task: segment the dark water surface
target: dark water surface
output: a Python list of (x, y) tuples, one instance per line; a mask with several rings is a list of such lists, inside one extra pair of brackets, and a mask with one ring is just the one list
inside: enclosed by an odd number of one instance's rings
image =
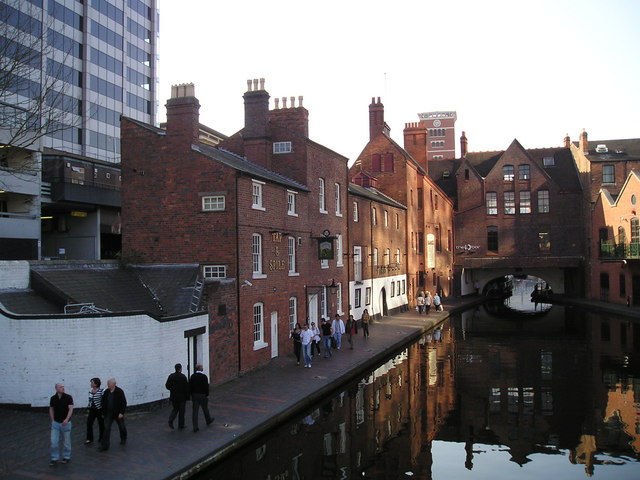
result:
[[(510, 317), (490, 306), (470, 311), (451, 319), (338, 394), (200, 475), (200, 479), (439, 479), (580, 479), (591, 476), (600, 479), (640, 479), (640, 322), (626, 318), (588, 313), (577, 309), (545, 306), (541, 313)], [(518, 302), (516, 294), (508, 303)]]

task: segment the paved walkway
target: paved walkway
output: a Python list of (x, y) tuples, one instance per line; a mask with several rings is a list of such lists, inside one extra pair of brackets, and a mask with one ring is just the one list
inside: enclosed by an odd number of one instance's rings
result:
[[(315, 357), (311, 370), (296, 366), (293, 355), (275, 359), (266, 366), (213, 389), (208, 403), (215, 421), (210, 427), (203, 427), (204, 419), (200, 418), (200, 432), (192, 433), (190, 426), (191, 404), (187, 406), (187, 429), (171, 431), (166, 424), (170, 406), (159, 407), (149, 411), (128, 413), (126, 417), (129, 439), (127, 446), (119, 446), (116, 424), (112, 432), (112, 448), (107, 452), (99, 452), (96, 445), (83, 446), (86, 414), (80, 413), (73, 416), (72, 461), (68, 464), (49, 468), (48, 441), (50, 429), (47, 412), (0, 409), (0, 479), (150, 479), (183, 478), (256, 438), (287, 418), (303, 411), (328, 395), (341, 384), (361, 375), (420, 334), (445, 319), (451, 311), (464, 309), (479, 300), (475, 298), (447, 299), (444, 312), (420, 316), (413, 310), (382, 319), (371, 327), (371, 337), (364, 339), (359, 333), (353, 350), (344, 347), (329, 359)], [(590, 308), (611, 306), (600, 302), (579, 301), (580, 305)], [(629, 314), (633, 309), (613, 306), (611, 310), (621, 309)]]

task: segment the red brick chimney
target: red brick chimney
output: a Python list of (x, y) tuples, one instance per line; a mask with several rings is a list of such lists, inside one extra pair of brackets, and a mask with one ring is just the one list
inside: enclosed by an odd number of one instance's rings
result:
[(372, 101), (369, 107), (370, 138), (371, 141), (378, 135), (383, 132), (388, 134), (390, 130), (386, 124), (384, 120), (384, 105), (380, 102), (380, 97), (378, 97), (376, 102), (375, 98), (372, 97)]
[(585, 129), (583, 129), (580, 135), (579, 140), (579, 148), (584, 154), (588, 154), (589, 148), (588, 139), (588, 135)]
[(167, 135), (176, 136), (182, 136), (190, 143), (198, 141), (200, 124), (199, 123), (199, 111), (200, 105), (198, 100), (195, 96), (195, 88), (193, 83), (186, 84), (174, 85), (171, 88), (171, 97), (167, 102), (166, 106), (167, 112), (167, 122), (166, 127)]
[(468, 141), (466, 135), (467, 134), (463, 131), (460, 138), (460, 154), (461, 158), (465, 158), (468, 152)]
[(247, 90), (244, 95), (245, 115), (245, 124), (242, 134), (244, 142), (244, 153), (247, 159), (266, 168), (270, 168), (271, 160), (270, 144), (268, 123), (269, 119), (269, 94), (264, 88), (265, 79), (259, 79), (247, 80)]
[(404, 148), (428, 173), (427, 150), (427, 131), (424, 122), (411, 122), (405, 123), (405, 127), (403, 131), (404, 143)]
[(307, 109), (303, 107), (303, 96), (297, 96), (298, 104), (296, 108), (296, 97), (290, 96), (290, 106), (287, 106), (287, 97), (282, 97), (282, 108), (280, 108), (280, 99), (274, 97), (275, 105), (275, 109), (269, 111), (269, 119), (272, 123), (277, 124), (302, 135), (307, 138), (309, 134), (309, 128), (308, 121), (309, 113)]
[(571, 145), (571, 140), (569, 134), (567, 133), (564, 138), (564, 146), (565, 148), (569, 148)]

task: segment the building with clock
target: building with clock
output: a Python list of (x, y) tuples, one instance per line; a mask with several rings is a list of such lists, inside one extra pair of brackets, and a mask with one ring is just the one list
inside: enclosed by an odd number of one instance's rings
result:
[(456, 145), (455, 124), (457, 117), (456, 111), (432, 111), (418, 114), (419, 122), (406, 123), (404, 130), (404, 147), (423, 168), (427, 167), (426, 162), (451, 159), (456, 158)]

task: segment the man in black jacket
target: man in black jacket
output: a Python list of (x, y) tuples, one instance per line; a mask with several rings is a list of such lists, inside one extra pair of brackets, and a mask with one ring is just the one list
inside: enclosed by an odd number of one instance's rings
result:
[(118, 387), (114, 378), (112, 378), (107, 381), (108, 388), (104, 391), (102, 399), (102, 405), (104, 416), (104, 421), (105, 427), (100, 448), (100, 450), (108, 450), (110, 446), (110, 432), (112, 423), (115, 420), (118, 426), (122, 446), (127, 442), (127, 432), (124, 420), (124, 414), (127, 404), (126, 398), (122, 389)]
[(177, 414), (178, 416), (178, 428), (182, 430), (185, 426), (185, 406), (189, 396), (189, 383), (186, 376), (182, 372), (182, 365), (178, 362), (175, 366), (175, 372), (169, 375), (167, 380), (165, 386), (170, 392), (170, 399), (173, 408), (168, 419), (168, 425), (172, 430), (174, 427), (173, 422)]
[(198, 410), (200, 406), (204, 414), (207, 426), (215, 420), (210, 415), (208, 407), (209, 384), (207, 376), (203, 372), (203, 367), (201, 364), (197, 364), (195, 368), (196, 372), (190, 377), (189, 384), (192, 401), (192, 415), (193, 431), (196, 432), (199, 430), (198, 425)]

